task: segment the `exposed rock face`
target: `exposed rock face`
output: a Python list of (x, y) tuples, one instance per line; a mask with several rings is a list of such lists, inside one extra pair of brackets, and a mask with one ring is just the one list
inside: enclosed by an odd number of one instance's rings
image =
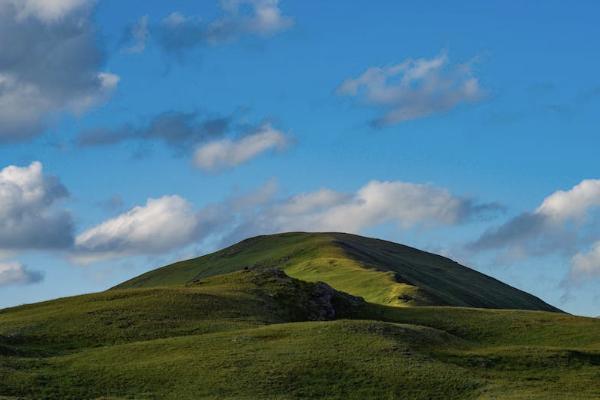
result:
[(331, 303), (336, 294), (332, 288), (326, 284), (319, 281), (318, 283), (314, 284), (313, 297), (309, 302), (310, 308), (315, 310), (318, 315), (313, 315), (313, 320), (328, 320), (335, 319), (336, 315), (336, 311), (335, 306)]
[(321, 281), (314, 284), (312, 304), (313, 302), (315, 306), (314, 308), (318, 311), (318, 316), (310, 319), (319, 320), (329, 320), (337, 318), (342, 318), (348, 316), (354, 311), (365, 303), (365, 302), (362, 298), (350, 295), (336, 290)]
[(362, 298), (339, 292), (323, 282), (309, 283), (289, 277), (282, 270), (274, 268), (259, 268), (247, 270), (247, 272), (253, 274), (252, 281), (264, 291), (271, 301), (275, 302), (274, 306), (291, 314), (293, 320), (330, 320), (349, 316), (365, 303)]

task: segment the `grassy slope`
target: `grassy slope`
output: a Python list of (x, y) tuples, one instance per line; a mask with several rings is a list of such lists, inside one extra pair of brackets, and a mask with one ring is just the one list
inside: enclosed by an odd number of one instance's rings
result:
[(197, 279), (238, 270), (248, 267), (271, 266), (281, 268), (291, 276), (308, 281), (322, 281), (339, 290), (365, 298), (369, 302), (392, 306), (437, 305), (554, 311), (558, 310), (535, 297), (443, 257), (391, 242), (340, 233), (287, 233), (252, 238), (212, 254), (181, 262), (152, 271), (121, 284), (116, 288), (130, 288), (178, 285)]
[[(321, 287), (291, 279), (271, 270), (247, 271), (209, 278), (185, 287), (117, 290), (13, 308), (0, 311), (0, 397), (14, 398), (81, 399), (95, 398), (130, 399), (287, 399), (310, 398), (355, 399), (600, 399), (600, 320), (557, 313), (441, 307), (398, 308), (365, 303)], [(334, 307), (340, 320), (315, 322), (326, 302)]]
[[(37, 354), (41, 350), (44, 354), (82, 348), (177, 336), (243, 329), (269, 324), (319, 319), (315, 291), (320, 286), (290, 278), (276, 270), (244, 271), (209, 278), (200, 282), (180, 287), (173, 287), (110, 291), (55, 300), (0, 310), (0, 345), (11, 346), (27, 353)], [(338, 309), (338, 316), (346, 315), (344, 299), (352, 299), (337, 293), (332, 302)]]

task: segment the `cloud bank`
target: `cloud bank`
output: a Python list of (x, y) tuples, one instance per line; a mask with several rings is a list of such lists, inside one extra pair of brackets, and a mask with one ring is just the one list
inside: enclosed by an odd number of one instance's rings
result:
[(341, 231), (358, 233), (381, 224), (394, 223), (401, 229), (407, 229), (418, 225), (426, 227), (461, 224), (482, 216), (496, 213), (500, 208), (494, 204), (482, 204), (452, 194), (446, 190), (435, 186), (395, 181), (371, 181), (353, 193), (343, 193), (326, 188), (286, 198), (278, 198), (276, 185), (272, 181), (253, 193), (228, 199), (221, 203), (214, 204), (195, 210), (188, 201), (177, 196), (166, 196), (159, 199), (149, 199), (146, 205), (136, 207), (116, 217), (89, 229), (77, 236), (74, 256), (77, 261), (85, 263), (109, 258), (133, 255), (153, 254), (212, 239), (226, 245), (249, 236), (297, 230), (308, 231)]
[(0, 4), (0, 97), (0, 142), (25, 140), (39, 134), (45, 129), (52, 118), (62, 113), (80, 114), (93, 106), (105, 101), (118, 84), (119, 76), (101, 70), (106, 57), (98, 46), (98, 41), (89, 16), (93, 2), (82, 0), (2, 0)]
[(372, 125), (378, 127), (387, 126), (451, 110), (461, 104), (477, 102), (483, 98), (484, 93), (469, 64), (450, 65), (449, 60), (446, 54), (442, 54), (432, 59), (409, 59), (399, 64), (383, 67), (371, 67), (359, 76), (345, 81), (337, 88), (337, 95), (356, 98), (363, 103), (383, 109), (383, 114), (372, 121)]
[(245, 218), (230, 234), (229, 242), (253, 235), (297, 230), (304, 231), (340, 231), (354, 233), (360, 233), (367, 229), (389, 223), (395, 224), (401, 229), (408, 229), (416, 226), (431, 227), (443, 225), (454, 225), (467, 222), (473, 219), (497, 214), (502, 208), (496, 204), (479, 204), (470, 199), (454, 195), (445, 189), (430, 185), (396, 181), (371, 181), (353, 193), (344, 193), (325, 188), (312, 192), (301, 194), (285, 199), (268, 203), (264, 206), (247, 213)]

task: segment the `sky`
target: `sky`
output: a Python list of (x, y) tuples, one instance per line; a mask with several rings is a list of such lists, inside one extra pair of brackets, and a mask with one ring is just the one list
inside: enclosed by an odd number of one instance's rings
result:
[(572, 314), (600, 316), (600, 112), (599, 3), (581, 0), (576, 7), (561, 2), (432, 1), (168, 0), (0, 0), (0, 308), (106, 289), (136, 275), (174, 261), (202, 255), (254, 235), (290, 231), (344, 231), (391, 240), (441, 254), (531, 293)]

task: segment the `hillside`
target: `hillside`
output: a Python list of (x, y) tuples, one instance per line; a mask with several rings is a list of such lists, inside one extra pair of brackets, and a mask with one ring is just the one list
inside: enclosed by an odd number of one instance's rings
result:
[(274, 268), (238, 271), (191, 281), (187, 285), (133, 289), (120, 289), (0, 310), (0, 399), (382, 399), (596, 399), (600, 397), (600, 320), (550, 312), (439, 307), (397, 307), (371, 304), (325, 285), (299, 281)]
[(341, 233), (286, 233), (282, 234), (254, 237), (217, 252), (197, 258), (176, 263), (147, 273), (118, 285), (115, 289), (160, 287), (181, 285), (200, 279), (220, 274), (251, 268), (277, 267), (291, 276), (306, 281), (322, 281), (336, 289), (353, 295), (363, 297), (366, 301), (383, 305), (400, 306), (422, 306), (427, 305), (553, 311), (561, 311), (538, 298), (464, 266), (444, 257), (392, 242)]

